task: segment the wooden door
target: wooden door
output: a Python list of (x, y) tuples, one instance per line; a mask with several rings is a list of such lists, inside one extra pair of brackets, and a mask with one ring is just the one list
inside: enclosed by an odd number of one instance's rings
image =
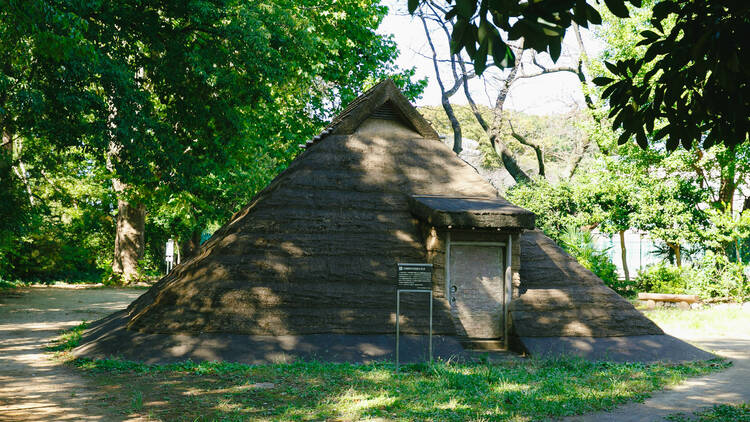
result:
[(486, 245), (479, 243), (451, 243), (449, 262), (449, 288), (452, 313), (457, 316), (466, 333), (468, 338), (479, 340), (491, 340), (503, 339), (505, 331), (505, 299), (504, 266), (505, 247), (494, 244)]

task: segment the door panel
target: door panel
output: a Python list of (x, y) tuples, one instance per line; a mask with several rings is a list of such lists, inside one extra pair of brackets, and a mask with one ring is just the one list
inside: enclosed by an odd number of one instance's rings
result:
[(493, 245), (452, 245), (450, 251), (450, 299), (452, 312), (458, 317), (468, 337), (475, 339), (499, 339), (504, 337), (505, 294), (504, 283), (504, 247)]

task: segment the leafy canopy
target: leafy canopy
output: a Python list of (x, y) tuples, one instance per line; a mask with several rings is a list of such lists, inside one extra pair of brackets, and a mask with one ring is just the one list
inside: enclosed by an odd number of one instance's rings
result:
[[(586, 0), (545, 0), (533, 1), (511, 0), (447, 0), (452, 4), (445, 16), (446, 21), (457, 18), (451, 36), (451, 53), (455, 54), (465, 49), (467, 53), (473, 60), (477, 75), (481, 75), (488, 65), (487, 59), (489, 55), (494, 60), (490, 63), (501, 68), (514, 67), (515, 55), (506, 40), (523, 40), (524, 47), (541, 52), (548, 51), (555, 62), (560, 57), (562, 41), (567, 28), (575, 23), (583, 27), (601, 23), (601, 16), (591, 2)], [(624, 18), (628, 16), (627, 2), (637, 6), (641, 6), (641, 0), (604, 0), (608, 8), (616, 15)], [(409, 11), (413, 14), (419, 6), (428, 0), (408, 0)], [(506, 34), (504, 40), (501, 31)]]
[[(661, 0), (653, 7), (652, 28), (641, 32), (641, 44), (648, 47), (644, 54), (606, 64), (612, 75), (595, 78), (594, 83), (607, 87), (602, 96), (609, 100), (614, 129), (621, 129), (619, 140), (620, 145), (634, 137), (643, 149), (652, 141), (666, 138), (668, 150), (674, 150), (680, 145), (687, 149), (698, 143), (707, 148), (716, 144), (723, 144), (731, 148), (750, 139), (750, 3), (742, 0), (709, 0), (705, 1)], [(524, 48), (548, 52), (555, 62), (560, 56), (563, 37), (567, 28), (574, 24), (585, 27), (602, 23), (601, 15), (594, 6), (603, 1), (572, 0), (448, 0), (452, 5), (446, 13), (446, 19), (457, 18), (451, 36), (451, 53), (465, 51), (473, 60), (476, 73), (481, 74), (490, 65), (506, 68), (515, 66), (515, 57), (507, 41), (522, 40)], [(608, 10), (618, 18), (630, 17), (627, 3), (640, 8), (642, 0), (603, 0)], [(425, 0), (408, 0), (409, 11), (413, 13)]]
[(618, 142), (622, 144), (633, 136), (642, 148), (646, 148), (651, 137), (654, 141), (666, 138), (667, 150), (674, 150), (680, 145), (687, 149), (700, 144), (706, 149), (720, 143), (732, 148), (750, 139), (750, 4), (740, 0), (726, 1), (661, 1), (653, 7), (651, 22), (653, 27), (641, 32), (642, 39), (639, 44), (648, 47), (643, 55), (606, 64), (614, 78), (598, 77), (593, 82), (607, 87), (601, 95), (608, 98), (611, 106), (610, 117), (614, 118), (613, 127), (623, 129)]
[[(392, 77), (412, 99), (420, 93), (425, 82), (412, 83), (413, 71), (398, 69), (393, 63), (399, 52), (393, 39), (375, 32), (388, 10), (376, 0), (273, 0), (262, 2), (235, 0), (114, 0), (108, 1), (0, 0), (0, 130), (22, 144), (8, 160), (0, 158), (0, 186), (12, 185), (14, 196), (27, 202), (22, 183), (27, 183), (40, 205), (31, 210), (47, 243), (89, 244), (100, 268), (111, 245), (116, 200), (136, 201), (147, 209), (146, 233), (147, 255), (159, 256), (163, 240), (170, 235), (178, 239), (222, 221), (237, 210), (295, 157), (301, 144), (318, 132), (336, 111), (381, 77)], [(9, 249), (20, 258), (40, 245), (40, 237), (0, 236), (0, 254)], [(12, 179), (11, 165), (21, 161), (26, 164), (28, 182)], [(17, 226), (20, 216), (7, 225), (3, 213), (0, 231)], [(77, 232), (102, 234), (89, 242), (78, 236)], [(119, 180), (127, 188), (122, 192), (113, 190), (112, 180)], [(16, 269), (40, 267), (28, 259)]]

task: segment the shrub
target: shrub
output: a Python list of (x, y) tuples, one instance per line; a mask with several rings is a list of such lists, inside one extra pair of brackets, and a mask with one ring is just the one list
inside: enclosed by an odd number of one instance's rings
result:
[(568, 225), (563, 231), (560, 237), (560, 246), (577, 259), (580, 264), (591, 271), (604, 281), (605, 284), (621, 295), (626, 295), (631, 293), (631, 286), (632, 284), (618, 278), (616, 266), (610, 259), (607, 253), (608, 250), (599, 251), (594, 247), (592, 235), (589, 231), (584, 231), (573, 225)]
[(723, 254), (707, 251), (701, 260), (694, 266), (689, 266), (680, 268), (664, 263), (653, 265), (638, 273), (637, 284), (637, 290), (646, 292), (679, 294), (696, 294), (704, 298), (727, 297), (741, 301), (750, 296), (750, 282), (747, 274), (750, 267), (740, 263), (732, 262)]
[(741, 300), (750, 296), (750, 282), (748, 279), (747, 271), (750, 267), (746, 267), (742, 263), (732, 262), (724, 255), (711, 251), (707, 251), (702, 259), (699, 263), (695, 276), (690, 283), (690, 288), (698, 294), (705, 298), (716, 297), (729, 297)]
[(687, 293), (691, 275), (689, 269), (683, 269), (664, 263), (659, 263), (648, 267), (638, 272), (636, 283), (637, 290), (644, 292), (679, 294)]

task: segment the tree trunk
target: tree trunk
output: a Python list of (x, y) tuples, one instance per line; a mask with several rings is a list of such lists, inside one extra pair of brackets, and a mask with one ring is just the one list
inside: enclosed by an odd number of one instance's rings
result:
[(123, 284), (128, 284), (138, 279), (139, 275), (139, 260), (143, 257), (145, 242), (145, 218), (146, 212), (144, 204), (131, 204), (124, 200), (118, 198), (118, 212), (117, 217), (112, 271), (120, 278)]
[[(126, 194), (129, 186), (121, 182), (117, 177), (113, 177), (111, 181), (118, 204), (118, 211), (116, 219), (116, 224), (112, 270), (121, 283), (128, 284), (138, 279), (140, 275), (139, 268), (139, 261), (143, 256), (145, 249), (145, 220), (146, 212), (145, 205), (141, 203), (131, 203), (125, 200)], [(106, 159), (106, 166), (109, 171), (116, 175), (116, 168), (115, 164), (119, 159), (119, 155), (122, 147), (113, 137), (108, 148)]]
[(520, 143), (527, 146), (531, 147), (535, 152), (538, 164), (538, 173), (540, 177), (544, 178), (546, 177), (545, 172), (544, 155), (541, 147), (529, 141), (523, 136), (515, 131), (513, 127), (512, 122), (508, 119), (508, 123), (510, 127), (512, 136)]
[(6, 133), (4, 136), (8, 136), (10, 143), (11, 155), (13, 155), (13, 149), (14, 143), (16, 144), (15, 155), (17, 158), (17, 166), (14, 167), (14, 171), (25, 188), (30, 206), (35, 206), (35, 201), (27, 175), (26, 168), (21, 158), (23, 151), (23, 144), (21, 138), (16, 138), (18, 142), (14, 142), (13, 137)]
[[(460, 82), (455, 71), (455, 62), (452, 63), (454, 72), (455, 82), (454, 88), (447, 90), (442, 80), (438, 64), (437, 52), (428, 28), (425, 16), (420, 15), (424, 30), (429, 44), (432, 51), (432, 57), (434, 69), (437, 81), (441, 91), (441, 104), (451, 124), (454, 139), (453, 142), (453, 151), (458, 155), (462, 150), (462, 132), (461, 127), (450, 102), (450, 98), (457, 90)], [(443, 26), (443, 29), (447, 31), (447, 27)], [(451, 58), (453, 61), (453, 54)]]
[(512, 84), (515, 80), (517, 76), (520, 64), (520, 60), (516, 60), (516, 65), (510, 72), (507, 78), (503, 83), (503, 86), (499, 92), (493, 110), (493, 120), (488, 134), (490, 142), (495, 152), (501, 159), (506, 169), (517, 183), (526, 183), (531, 181), (531, 178), (520, 168), (514, 155), (512, 154), (501, 140), (501, 129), (503, 121), (504, 108), (504, 104)]
[(453, 150), (457, 155), (461, 153), (462, 149), (462, 132), (460, 124), (447, 97), (443, 93), (442, 100), (442, 105), (451, 124), (452, 129), (454, 136), (453, 146)]
[(672, 249), (675, 254), (675, 262), (676, 266), (681, 268), (681, 249), (679, 244), (673, 244), (668, 242), (667, 245)]
[(621, 255), (623, 270), (625, 276), (626, 282), (630, 283), (630, 278), (628, 266), (627, 261), (627, 255), (625, 239), (625, 231), (621, 230), (620, 229), (619, 234), (621, 245)]
[(196, 255), (200, 247), (200, 243), (202, 234), (202, 229), (195, 229), (188, 238), (183, 241), (182, 244), (180, 253), (181, 259), (186, 261)]
[(10, 173), (10, 167), (12, 163), (12, 143), (10, 134), (3, 130), (2, 132), (2, 136), (0, 139), (0, 171)]
[(2, 132), (2, 136), (0, 140), (0, 149), (4, 150), (5, 152), (10, 153), (12, 152), (12, 138), (10, 134), (4, 130)]

